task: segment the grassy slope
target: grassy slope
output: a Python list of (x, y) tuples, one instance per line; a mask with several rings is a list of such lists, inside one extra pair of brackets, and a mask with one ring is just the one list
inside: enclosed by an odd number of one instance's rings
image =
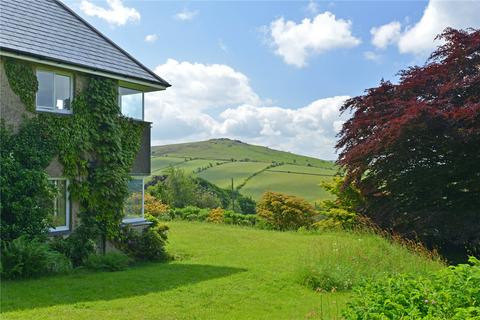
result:
[(326, 261), (349, 265), (351, 269), (369, 274), (397, 271), (421, 271), (439, 269), (441, 265), (416, 256), (375, 236), (338, 233), (319, 235), (295, 233), (285, 233), (230, 226), (183, 222), (171, 222), (170, 243), (167, 250), (182, 258), (171, 264), (149, 264), (114, 273), (82, 273), (27, 281), (1, 282), (2, 319), (126, 319), (130, 320), (145, 319), (335, 319), (348, 299), (350, 292), (317, 293), (299, 284), (299, 272), (311, 264), (322, 265)]
[(233, 177), (234, 183), (234, 187), (242, 183), (246, 178), (254, 173), (259, 171), (267, 167), (269, 163), (259, 162), (231, 162), (220, 165), (213, 167), (198, 174), (201, 177), (223, 188), (229, 188), (231, 185), (231, 180)]
[(332, 199), (332, 195), (320, 186), (320, 182), (326, 180), (331, 180), (330, 176), (325, 177), (321, 176), (303, 174), (297, 174), (282, 172), (273, 172), (267, 170), (249, 180), (247, 184), (241, 189), (241, 193), (251, 197), (257, 201), (265, 191), (269, 191), (280, 192), (301, 197), (312, 203), (322, 201), (320, 200)]
[(207, 159), (219, 159), (228, 160), (232, 159), (239, 160), (243, 160), (248, 159), (253, 161), (270, 162), (274, 161), (278, 162), (293, 163), (301, 165), (309, 165), (323, 167), (334, 167), (333, 162), (276, 150), (270, 149), (266, 147), (247, 144), (239, 141), (224, 139), (214, 139), (206, 141), (160, 146), (153, 146), (152, 149), (153, 156), (163, 156), (167, 155), (173, 157), (193, 157)]

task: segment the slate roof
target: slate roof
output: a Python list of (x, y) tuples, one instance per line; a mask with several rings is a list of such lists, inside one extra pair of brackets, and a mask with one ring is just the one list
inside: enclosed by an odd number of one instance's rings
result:
[(58, 0), (0, 0), (0, 50), (11, 51), (58, 62), (69, 64), (135, 79), (166, 87), (171, 85), (151, 71), (123, 50)]

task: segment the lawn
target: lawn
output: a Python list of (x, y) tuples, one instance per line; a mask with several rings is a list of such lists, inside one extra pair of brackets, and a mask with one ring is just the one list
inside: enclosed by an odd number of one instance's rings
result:
[(225, 188), (231, 187), (231, 180), (233, 177), (234, 183), (234, 187), (240, 184), (248, 177), (254, 173), (266, 168), (270, 164), (259, 162), (230, 162), (209, 169), (202, 172), (197, 175), (215, 184), (220, 187)]
[[(419, 272), (441, 268), (440, 264), (415, 256), (399, 246), (392, 245), (377, 236), (335, 233), (321, 235), (258, 230), (253, 228), (185, 222), (170, 222), (170, 242), (167, 249), (176, 256), (176, 261), (168, 264), (154, 263), (136, 266), (125, 271), (96, 273), (78, 272), (68, 275), (24, 281), (3, 281), (1, 285), (1, 305), (2, 319), (190, 319), (339, 319), (340, 310), (349, 299), (350, 292), (318, 293), (302, 285), (300, 276), (313, 264), (321, 266), (331, 262), (343, 267), (347, 265), (365, 275), (379, 275), (386, 272), (405, 271)], [(335, 264), (328, 269), (335, 269)]]
[[(319, 202), (326, 199), (331, 199), (334, 197), (319, 185), (321, 181), (331, 180), (332, 176), (323, 176), (308, 174), (297, 174), (293, 173), (272, 171), (268, 170), (250, 179), (245, 186), (241, 189), (241, 193), (245, 195), (250, 196), (257, 201), (265, 191), (269, 191), (280, 192), (301, 197), (312, 203)], [(273, 168), (272, 170), (277, 170), (277, 168)]]

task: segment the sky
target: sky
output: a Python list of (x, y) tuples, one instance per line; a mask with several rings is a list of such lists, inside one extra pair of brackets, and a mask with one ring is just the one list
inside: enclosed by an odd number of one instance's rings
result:
[(339, 113), (339, 109), (346, 99), (360, 95), (367, 89), (378, 85), (382, 78), (396, 83), (398, 71), (414, 65), (423, 65), (430, 54), (440, 42), (434, 37), (447, 27), (462, 28), (480, 28), (480, 1), (284, 1), (177, 1), (133, 0), (64, 0), (66, 4), (108, 37), (172, 85), (165, 91), (145, 94), (145, 120), (153, 122), (152, 133), (152, 145), (188, 142), (225, 137), (282, 150), (332, 160), (337, 158), (335, 147), (336, 136), (343, 123), (351, 115)]

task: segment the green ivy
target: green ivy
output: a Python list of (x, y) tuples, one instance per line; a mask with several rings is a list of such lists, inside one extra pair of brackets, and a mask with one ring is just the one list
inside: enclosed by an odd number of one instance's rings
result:
[(36, 93), (38, 89), (38, 81), (34, 70), (31, 64), (23, 63), (17, 63), (17, 60), (10, 58), (5, 58), (4, 62), (5, 70), (10, 86), (14, 93), (18, 95), (20, 99), (25, 105), (27, 110), (31, 112), (35, 112), (35, 105)]
[[(72, 103), (73, 114), (68, 116), (51, 113), (40, 113), (30, 119), (24, 121), (20, 130), (23, 136), (16, 134), (15, 139), (22, 143), (26, 162), (31, 163), (41, 162), (38, 170), (44, 171), (46, 166), (57, 156), (64, 169), (64, 176), (70, 179), (70, 196), (80, 204), (80, 225), (71, 237), (75, 241), (74, 248), (85, 251), (83, 254), (73, 253), (77, 264), (89, 252), (85, 248), (93, 249), (93, 245), (98, 238), (111, 239), (117, 235), (123, 216), (124, 203), (128, 194), (128, 182), (130, 178), (130, 171), (139, 148), (145, 123), (132, 120), (122, 116), (117, 101), (117, 81), (92, 75), (88, 80), (87, 88), (75, 97)], [(18, 65), (10, 69), (22, 69), (27, 68), (22, 62), (10, 60), (9, 63)], [(25, 96), (35, 96), (36, 87), (31, 86), (22, 90), (30, 90)], [(6, 74), (10, 82), (25, 83), (26, 79), (13, 80), (11, 72)], [(44, 150), (40, 154), (37, 150)]]

